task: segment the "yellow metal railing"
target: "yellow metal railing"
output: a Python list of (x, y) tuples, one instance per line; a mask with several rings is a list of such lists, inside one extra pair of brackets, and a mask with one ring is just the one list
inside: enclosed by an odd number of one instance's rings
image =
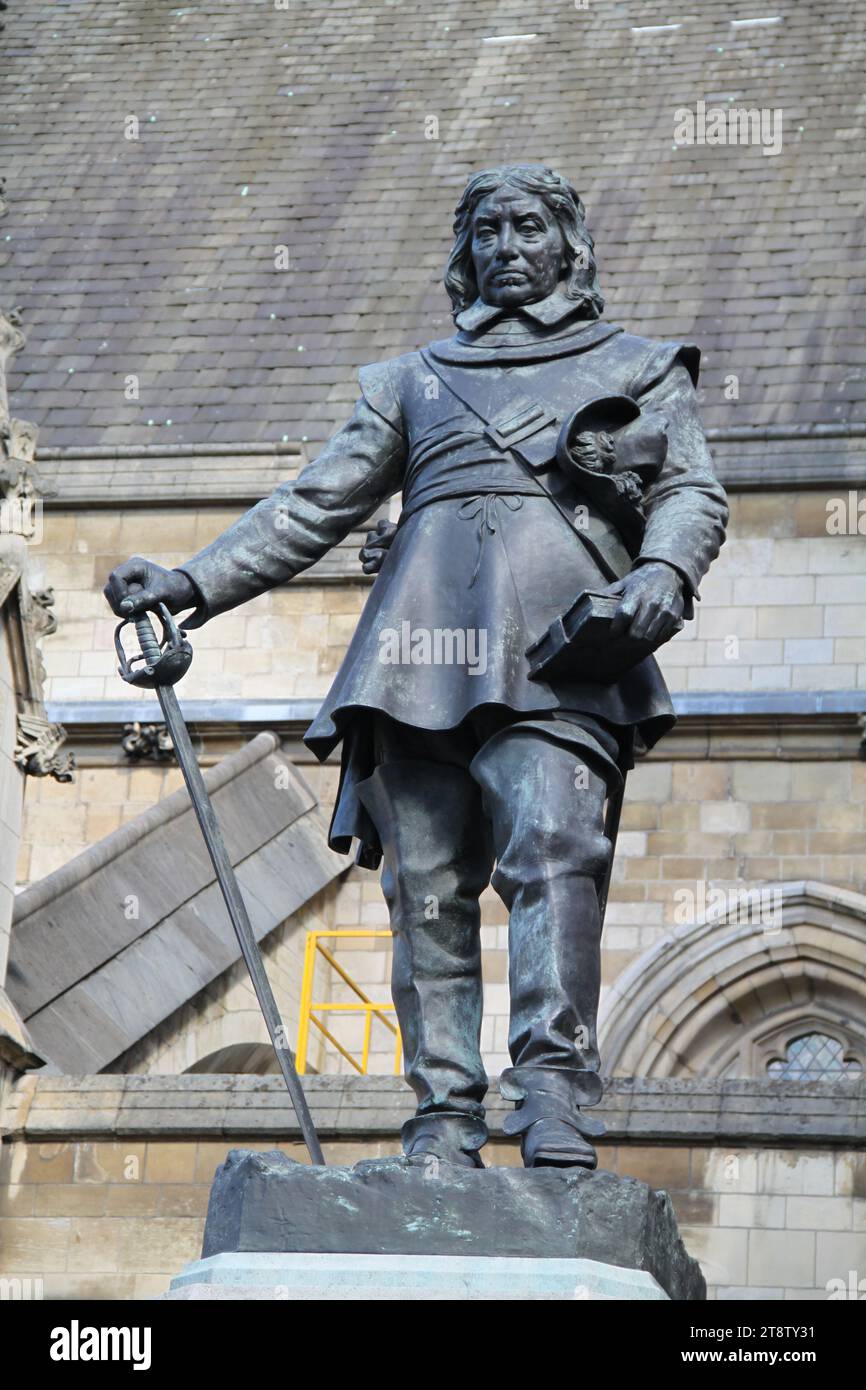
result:
[[(367, 1075), (374, 1015), (393, 1035), (395, 1040), (394, 1073), (400, 1073), (402, 1049), (399, 1029), (386, 1015), (395, 1013), (393, 1003), (372, 1001), (322, 941), (352, 938), (392, 938), (389, 930), (346, 929), (330, 931), (310, 931), (307, 935), (303, 973), (296, 1063), (299, 1074), (306, 1073), (311, 1022), (331, 1042), (356, 1071)], [(365, 1017), (363, 1044), (360, 1063), (337, 1039), (318, 1015), (327, 1013), (362, 1013)], [(312, 997), (317, 956), (322, 956), (358, 999), (347, 1002), (315, 1002)]]

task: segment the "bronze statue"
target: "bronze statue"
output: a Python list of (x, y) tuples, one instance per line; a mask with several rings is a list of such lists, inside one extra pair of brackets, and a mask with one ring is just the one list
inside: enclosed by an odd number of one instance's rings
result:
[(281, 486), (187, 563), (171, 571), (137, 557), (114, 570), (105, 593), (115, 612), (137, 612), (163, 601), (191, 629), (304, 571), (398, 491), (403, 503), (398, 527), (380, 526), (361, 553), (366, 570), (378, 573), (344, 662), (305, 740), (320, 759), (342, 742), (342, 771), (330, 842), (344, 853), (359, 840), (358, 863), (374, 869), (384, 856), (383, 884), (394, 934), (392, 987), (418, 1114), (402, 1130), (405, 1154), (483, 1167), (485, 1074), (479, 1048), (482, 1010), (479, 895), (490, 880), (510, 911), (511, 1068), (501, 1077), (501, 1092), (518, 1103), (505, 1128), (520, 1136), (526, 1166), (595, 1166), (599, 1124), (583, 1113), (602, 1096), (596, 1031), (600, 970), (600, 903), (612, 856), (603, 809), (633, 763), (635, 737), (652, 746), (675, 722), (669, 695), (652, 653), (690, 618), (700, 581), (722, 544), (728, 510), (707, 449), (694, 397), (700, 351), (689, 344), (641, 339), (606, 321), (583, 206), (572, 186), (546, 166), (517, 164), (472, 175), (456, 210), (454, 243), (445, 277), (457, 327), (454, 337), (360, 371), (361, 397), (350, 420), (294, 482)]

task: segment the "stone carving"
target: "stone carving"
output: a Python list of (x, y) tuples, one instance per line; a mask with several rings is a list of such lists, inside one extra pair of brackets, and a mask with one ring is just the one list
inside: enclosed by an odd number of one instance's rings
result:
[(14, 761), (31, 775), (42, 776), (50, 775), (60, 782), (69, 782), (73, 780), (74, 758), (71, 753), (60, 753), (59, 749), (65, 740), (66, 735), (62, 725), (50, 722), (44, 715), (20, 714), (18, 718), (18, 730), (14, 755)]
[(19, 535), (27, 542), (39, 542), (42, 532), (41, 498), (50, 492), (41, 479), (28, 453), (35, 445), (36, 427), (19, 420), (11, 420), (0, 425), (0, 530), (3, 535)]
[(0, 560), (0, 611), (2, 609), (19, 580), (21, 573), (19, 566), (4, 563)]
[(39, 429), (34, 424), (10, 416), (5, 381), (6, 362), (24, 346), (25, 338), (20, 326), (20, 310), (14, 309), (7, 316), (0, 312), (0, 536), (20, 536), (26, 541), (40, 540), (41, 536), (41, 498), (52, 492), (40, 475), (34, 460)]
[(39, 776), (51, 775), (61, 781), (72, 781), (73, 757), (58, 751), (66, 736), (62, 726), (48, 720), (43, 703), (44, 668), (38, 641), (57, 630), (57, 619), (51, 610), (56, 596), (50, 587), (31, 592), (27, 582), (28, 543), (41, 539), (41, 499), (49, 490), (40, 477), (34, 461), (38, 431), (34, 424), (10, 417), (6, 380), (6, 364), (26, 344), (18, 308), (7, 313), (0, 312), (0, 609), (5, 610), (6, 629), (18, 706), (18, 720), (14, 761), (29, 774)]
[(174, 750), (170, 735), (164, 725), (148, 724), (143, 725), (137, 721), (124, 725), (122, 745), (124, 754), (133, 761), (167, 762), (174, 758)]
[(31, 593), (33, 605), (32, 614), (33, 625), (42, 637), (54, 633), (57, 629), (57, 617), (51, 610), (55, 602), (55, 592), (53, 587)]
[(16, 481), (20, 468), (35, 468), (35, 452), (39, 429), (34, 424), (15, 418), (8, 418), (0, 426), (0, 440), (2, 440), (4, 461), (1, 475), (3, 480), (12, 483)]
[(7, 313), (0, 310), (0, 428), (9, 425), (10, 417), (6, 384), (6, 366), (9, 360), (23, 349), (26, 339), (21, 324), (21, 308), (15, 307)]

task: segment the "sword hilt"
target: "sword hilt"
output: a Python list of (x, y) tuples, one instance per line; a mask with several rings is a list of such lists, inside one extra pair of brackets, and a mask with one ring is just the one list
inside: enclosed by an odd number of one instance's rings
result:
[[(115, 632), (115, 646), (119, 661), (118, 672), (126, 682), (139, 687), (150, 688), (175, 685), (189, 668), (193, 656), (191, 645), (177, 627), (173, 617), (164, 604), (159, 603), (154, 610), (162, 626), (162, 637), (158, 638), (148, 613), (143, 612), (120, 623)], [(130, 624), (134, 625), (140, 646), (140, 653), (130, 658), (126, 654), (121, 639), (122, 630)]]
[(161, 648), (152, 623), (147, 613), (141, 613), (134, 621), (136, 631), (139, 641), (141, 652), (149, 666), (153, 669), (161, 656)]

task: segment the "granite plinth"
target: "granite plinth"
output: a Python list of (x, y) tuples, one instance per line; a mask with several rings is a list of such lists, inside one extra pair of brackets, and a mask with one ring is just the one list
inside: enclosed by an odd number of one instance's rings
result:
[(704, 1299), (707, 1291), (699, 1266), (683, 1247), (669, 1196), (633, 1178), (579, 1169), (463, 1168), (430, 1160), (418, 1166), (402, 1157), (362, 1161), (352, 1168), (308, 1166), (277, 1151), (262, 1153), (233, 1149), (217, 1172), (211, 1191), (202, 1259), (228, 1254), (357, 1256), (476, 1257), (488, 1260), (583, 1261), (649, 1274), (670, 1299)]
[(651, 1274), (589, 1260), (501, 1257), (346, 1254), (232, 1253), (213, 1256), (191, 1264), (172, 1281), (170, 1292), (162, 1297), (174, 1301), (535, 1301), (598, 1301), (617, 1300), (666, 1301), (668, 1297)]

